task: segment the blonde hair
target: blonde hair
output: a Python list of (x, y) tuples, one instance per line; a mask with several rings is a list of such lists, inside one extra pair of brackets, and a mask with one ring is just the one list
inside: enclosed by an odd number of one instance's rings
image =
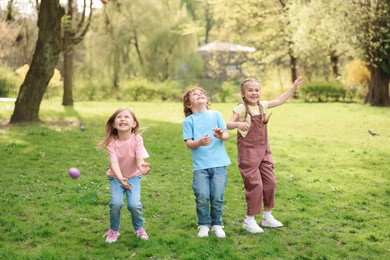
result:
[[(248, 78), (244, 80), (243, 80), (240, 85), (240, 89), (242, 96), (242, 100), (243, 100), (242, 104), (244, 104), (245, 108), (245, 116), (244, 120), (246, 120), (248, 114), (252, 115), (251, 114), (249, 108), (248, 102), (244, 96), (246, 83), (250, 82), (253, 83), (253, 82), (258, 83), (261, 88), (261, 84), (260, 81), (254, 78)], [(260, 114), (262, 118), (262, 123), (267, 124), (270, 116), (272, 115), (270, 114), (268, 118), (266, 116), (264, 112), (264, 109), (259, 100), (257, 100), (257, 106), (258, 104)]]
[(107, 121), (105, 127), (105, 137), (97, 144), (97, 148), (100, 149), (105, 149), (110, 142), (114, 139), (118, 139), (118, 131), (113, 126), (116, 116), (120, 113), (125, 110), (129, 111), (132, 116), (134, 121), (135, 121), (136, 125), (132, 130), (133, 133), (138, 134), (139, 130), (140, 124), (134, 113), (131, 109), (126, 107), (122, 107), (122, 108), (117, 109), (110, 117)]
[(187, 117), (192, 114), (192, 110), (190, 108), (191, 103), (190, 100), (190, 94), (196, 90), (198, 90), (200, 91), (206, 96), (207, 100), (207, 104), (206, 105), (207, 109), (209, 109), (210, 105), (209, 99), (207, 98), (206, 91), (202, 88), (197, 86), (187, 90), (184, 94), (182, 98), (183, 102), (184, 112), (185, 116)]

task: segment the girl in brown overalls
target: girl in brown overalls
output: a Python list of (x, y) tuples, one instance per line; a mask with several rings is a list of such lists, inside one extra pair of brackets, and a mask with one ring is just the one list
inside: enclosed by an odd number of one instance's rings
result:
[(276, 186), (276, 180), (270, 147), (268, 141), (267, 125), (269, 117), (266, 116), (265, 112), (267, 108), (272, 108), (283, 104), (298, 88), (304, 84), (304, 80), (300, 77), (295, 81), (291, 88), (276, 99), (269, 101), (259, 101), (260, 95), (260, 82), (252, 78), (248, 78), (241, 83), (241, 93), (243, 102), (233, 109), (233, 116), (227, 124), (228, 129), (237, 129), (238, 166), (244, 183), (247, 208), (247, 213), (243, 228), (252, 233), (260, 233), (264, 231), (257, 223), (254, 217), (262, 212), (262, 204), (264, 204), (264, 210), (261, 224), (264, 227), (276, 228), (284, 225), (272, 216), (271, 211), (274, 206)]

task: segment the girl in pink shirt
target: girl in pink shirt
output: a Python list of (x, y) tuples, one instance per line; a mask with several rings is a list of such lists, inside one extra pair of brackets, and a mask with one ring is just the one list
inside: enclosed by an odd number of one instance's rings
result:
[(110, 167), (107, 173), (110, 184), (110, 201), (109, 205), (110, 211), (110, 230), (103, 235), (108, 243), (112, 243), (116, 241), (120, 235), (119, 233), (120, 223), (120, 215), (121, 209), (124, 205), (124, 195), (126, 195), (127, 201), (127, 208), (131, 214), (132, 222), (136, 236), (144, 240), (149, 238), (143, 226), (142, 210), (142, 206), (140, 198), (140, 183), (142, 178), (142, 174), (147, 174), (150, 170), (150, 165), (143, 160), (149, 157), (143, 143), (143, 139), (139, 133), (139, 122), (133, 112), (128, 108), (119, 108), (107, 121), (105, 129), (105, 137), (98, 145), (99, 148), (107, 150), (110, 160)]

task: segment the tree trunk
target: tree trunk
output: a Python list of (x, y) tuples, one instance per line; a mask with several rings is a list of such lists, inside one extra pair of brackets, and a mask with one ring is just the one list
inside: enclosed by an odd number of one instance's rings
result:
[(205, 44), (208, 44), (209, 42), (209, 38), (210, 32), (213, 26), (212, 16), (211, 13), (210, 8), (211, 8), (208, 2), (207, 1), (207, 6), (205, 12), (205, 18), (206, 22), (205, 31)]
[(9, 22), (10, 22), (14, 21), (13, 12), (14, 12), (13, 7), (14, 7), (14, 3), (13, 1), (15, 0), (8, 0), (7, 9), (6, 21)]
[(293, 83), (297, 78), (297, 58), (291, 55), (290, 56), (290, 67), (291, 71), (292, 81)]
[(50, 80), (53, 75), (56, 64), (57, 64), (62, 47), (61, 36), (61, 19), (64, 14), (64, 10), (60, 5), (59, 1), (42, 1), (41, 4), (38, 19), (38, 25), (39, 29), (38, 38), (35, 51), (33, 57), (30, 68), (21, 87), (15, 104), (15, 108), (11, 118), (10, 123), (17, 123), (39, 121), (39, 107), (46, 89)]
[[(118, 47), (116, 46), (115, 50), (114, 48), (113, 59), (113, 85), (115, 89), (119, 89), (119, 83), (120, 65), (120, 51)], [(120, 98), (118, 95), (118, 99)]]
[[(297, 58), (290, 54), (290, 66), (291, 72), (292, 82), (293, 84), (298, 77), (297, 72)], [(294, 92), (293, 98), (298, 100), (299, 96), (298, 92)]]
[(134, 28), (133, 32), (134, 38), (134, 46), (135, 46), (139, 61), (141, 65), (143, 71), (144, 69), (144, 63), (140, 49), (139, 45), (138, 34), (136, 30)]
[(64, 27), (63, 45), (64, 67), (64, 88), (62, 106), (73, 106), (72, 80), (73, 78), (73, 52), (74, 46), (73, 41), (74, 37), (73, 30), (73, 4), (74, 6), (73, 0), (68, 0), (68, 6), (67, 15), (69, 19)]
[(373, 106), (390, 106), (389, 88), (390, 76), (390, 75), (387, 74), (379, 67), (370, 66), (371, 78), (369, 83), (369, 87), (368, 92), (366, 99), (366, 103), (367, 103)]
[(335, 78), (338, 79), (340, 75), (339, 70), (338, 63), (339, 65), (339, 57), (337, 55), (333, 54), (331, 54), (330, 58), (332, 66), (332, 70)]
[(73, 106), (73, 95), (72, 91), (73, 77), (73, 46), (71, 33), (69, 31), (65, 31), (63, 40), (64, 46), (64, 50), (63, 54), (64, 58), (64, 89), (62, 105), (65, 106)]

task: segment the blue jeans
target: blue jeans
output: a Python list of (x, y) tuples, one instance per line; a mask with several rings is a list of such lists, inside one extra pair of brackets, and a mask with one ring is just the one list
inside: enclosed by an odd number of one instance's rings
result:
[(193, 181), (192, 185), (194, 192), (196, 204), (196, 209), (198, 220), (198, 225), (205, 225), (209, 226), (216, 225), (223, 225), (222, 218), (222, 208), (224, 200), (224, 193), (226, 185), (227, 179), (226, 167), (217, 167), (213, 168), (198, 170), (193, 171)]
[(142, 206), (140, 198), (140, 194), (141, 188), (140, 183), (143, 176), (135, 176), (135, 177), (128, 179), (128, 183), (131, 187), (131, 190), (126, 190), (118, 179), (109, 176), (110, 186), (110, 195), (111, 199), (109, 204), (110, 214), (110, 229), (114, 230), (116, 231), (120, 229), (120, 217), (121, 209), (124, 205), (124, 196), (126, 193), (127, 203), (127, 208), (131, 214), (132, 222), (134, 229), (137, 230), (143, 227)]

